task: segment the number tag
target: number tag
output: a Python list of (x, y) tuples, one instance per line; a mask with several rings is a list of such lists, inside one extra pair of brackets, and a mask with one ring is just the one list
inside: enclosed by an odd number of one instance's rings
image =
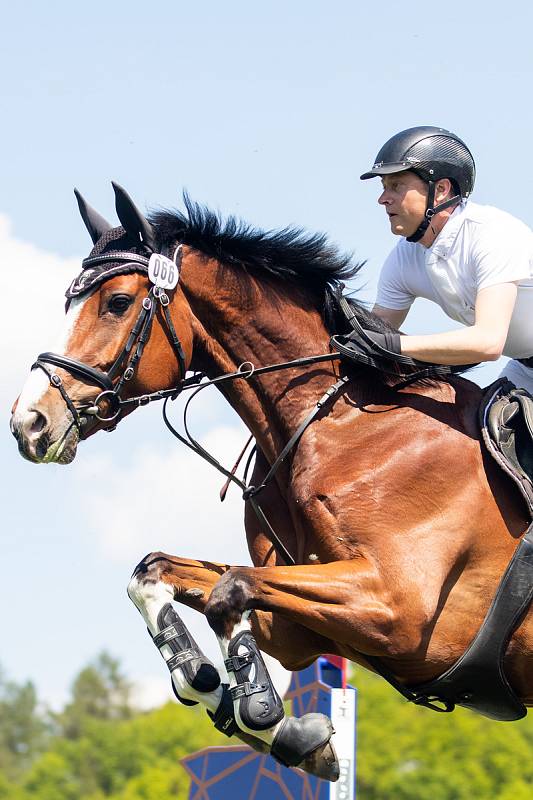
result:
[(179, 278), (179, 271), (177, 265), (170, 259), (158, 253), (153, 253), (149, 259), (148, 270), (148, 275), (151, 282), (160, 288), (169, 289), (173, 289), (177, 285)]

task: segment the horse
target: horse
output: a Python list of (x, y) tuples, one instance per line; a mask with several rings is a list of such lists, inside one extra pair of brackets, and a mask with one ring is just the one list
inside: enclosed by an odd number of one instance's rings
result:
[[(322, 718), (287, 720), (260, 653), (264, 651), (290, 670), (301, 670), (323, 653), (336, 654), (383, 675), (408, 696), (410, 686), (429, 684), (457, 663), (479, 630), (502, 575), (529, 522), (516, 488), (485, 452), (477, 419), (482, 390), (460, 374), (398, 382), (381, 366), (340, 361), (330, 347), (331, 335), (346, 332), (346, 318), (333, 300), (342, 283), (361, 269), (320, 235), (311, 235), (297, 228), (265, 233), (233, 218), (226, 220), (185, 197), (187, 212), (159, 210), (146, 218), (122, 188), (114, 184), (120, 227), (113, 227), (77, 194), (80, 211), (94, 246), (67, 292), (67, 310), (61, 352), (40, 355), (14, 407), (11, 424), (21, 454), (32, 462), (70, 463), (80, 440), (115, 425), (136, 407), (156, 398), (173, 397), (203, 376), (216, 385), (247, 426), (257, 445), (251, 481), (245, 493), (245, 531), (253, 566), (237, 566), (190, 559), (153, 551), (136, 566), (127, 590), (170, 669), (175, 692), (184, 703), (202, 703), (220, 727), (272, 752), (284, 764), (301, 766), (333, 781), (338, 774), (329, 726)], [(526, 707), (533, 701), (533, 615), (529, 608), (515, 629), (505, 650), (504, 671), (513, 690)], [(229, 690), (180, 620), (172, 600), (204, 613), (220, 644), (229, 678)], [(352, 298), (352, 313), (368, 329), (382, 331), (390, 328)]]

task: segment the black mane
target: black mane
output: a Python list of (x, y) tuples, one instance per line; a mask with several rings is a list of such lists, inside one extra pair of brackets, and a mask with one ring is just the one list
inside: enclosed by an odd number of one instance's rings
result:
[[(183, 194), (187, 215), (175, 210), (160, 210), (151, 214), (150, 221), (154, 227), (159, 245), (168, 246), (177, 241), (191, 246), (207, 256), (215, 258), (227, 264), (297, 285), (306, 290), (315, 298), (330, 333), (339, 333), (334, 297), (343, 287), (344, 282), (356, 277), (366, 262), (353, 263), (352, 254), (340, 252), (322, 233), (310, 234), (300, 228), (288, 227), (278, 231), (264, 231), (253, 227), (247, 223), (232, 216), (224, 220), (210, 209), (191, 200), (188, 195)], [(350, 301), (361, 320), (368, 327), (375, 330), (390, 330), (389, 326), (352, 298)]]
[[(344, 282), (358, 275), (365, 262), (353, 262), (352, 254), (341, 253), (322, 233), (310, 234), (300, 228), (288, 227), (278, 231), (264, 231), (232, 216), (224, 220), (212, 210), (193, 201), (184, 192), (184, 203), (187, 211), (186, 215), (179, 211), (162, 209), (151, 213), (149, 220), (155, 229), (157, 242), (160, 247), (170, 246), (177, 242), (190, 245), (206, 256), (215, 258), (223, 263), (297, 285), (312, 296), (330, 334), (346, 334), (351, 329), (336, 299), (344, 288)], [(391, 326), (351, 296), (349, 302), (361, 324), (367, 329), (381, 332), (393, 330)], [(374, 370), (378, 372), (382, 381), (388, 383), (394, 380), (390, 373)], [(406, 372), (417, 372), (416, 368), (407, 368)]]

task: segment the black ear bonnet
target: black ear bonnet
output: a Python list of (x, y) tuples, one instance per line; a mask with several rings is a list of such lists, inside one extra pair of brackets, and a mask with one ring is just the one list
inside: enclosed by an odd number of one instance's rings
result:
[(116, 275), (136, 273), (148, 274), (148, 262), (151, 254), (156, 251), (155, 235), (151, 225), (137, 208), (125, 190), (113, 182), (116, 199), (116, 207), (122, 226), (112, 227), (88, 205), (81, 195), (75, 190), (81, 215), (94, 243), (93, 247), (89, 255), (82, 263), (82, 271), (71, 283), (65, 294), (68, 299), (90, 292), (107, 279)]
[[(149, 252), (143, 257), (143, 253), (147, 251), (142, 247), (121, 226), (111, 229), (102, 235), (91, 251), (88, 258), (82, 262), (82, 270), (72, 282), (66, 291), (65, 296), (70, 299), (93, 290), (104, 281), (113, 276), (123, 274), (130, 274), (136, 272), (148, 273), (148, 262)], [(140, 255), (143, 261), (137, 259)]]

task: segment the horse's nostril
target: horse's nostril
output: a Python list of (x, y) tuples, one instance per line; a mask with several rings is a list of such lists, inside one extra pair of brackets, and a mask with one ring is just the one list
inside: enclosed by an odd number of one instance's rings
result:
[(29, 426), (28, 430), (30, 435), (35, 435), (40, 433), (45, 427), (47, 422), (45, 417), (38, 411), (31, 412), (34, 416), (34, 418)]

